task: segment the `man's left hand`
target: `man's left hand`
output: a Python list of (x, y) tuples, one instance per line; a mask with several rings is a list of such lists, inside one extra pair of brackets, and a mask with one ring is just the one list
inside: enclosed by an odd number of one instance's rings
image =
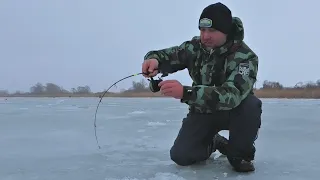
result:
[(175, 80), (165, 80), (159, 83), (160, 91), (164, 96), (174, 97), (174, 98), (178, 99), (182, 99), (183, 95), (183, 86), (179, 81)]

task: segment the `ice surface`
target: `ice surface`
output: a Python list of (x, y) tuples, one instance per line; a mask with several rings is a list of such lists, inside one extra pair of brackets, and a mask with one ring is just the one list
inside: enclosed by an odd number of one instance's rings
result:
[[(9, 98), (0, 100), (0, 180), (164, 180), (225, 179), (268, 180), (272, 179), (283, 180), (297, 180), (304, 179), (317, 180), (320, 169), (320, 142), (318, 138), (320, 138), (320, 100), (312, 100), (264, 99), (262, 128), (257, 141), (256, 172), (245, 174), (233, 172), (225, 157), (215, 154), (207, 161), (199, 164), (187, 167), (176, 166), (170, 159), (169, 150), (178, 132), (182, 119), (187, 111), (187, 106), (173, 99), (161, 98), (147, 98), (143, 99), (135, 98), (104, 98), (97, 115), (97, 131), (98, 139), (102, 149), (98, 149), (95, 141), (93, 125), (94, 112), (99, 99), (95, 98)], [(228, 135), (227, 130), (220, 134)]]

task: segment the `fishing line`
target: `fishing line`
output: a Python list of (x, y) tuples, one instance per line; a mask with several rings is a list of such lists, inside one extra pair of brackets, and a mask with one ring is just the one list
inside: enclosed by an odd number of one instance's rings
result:
[[(101, 96), (97, 106), (96, 109), (94, 119), (94, 129), (96, 141), (99, 149), (101, 149), (101, 148), (98, 141), (96, 130), (96, 117), (99, 106), (102, 101), (102, 100), (105, 95), (109, 90), (110, 89), (114, 86), (121, 81), (126, 79), (132, 77), (140, 75), (147, 75), (150, 73), (136, 73), (138, 74), (133, 74), (125, 77), (119, 80), (114, 83), (105, 91), (104, 92), (102, 96)], [(152, 76), (150, 80), (148, 79), (151, 83), (152, 84), (154, 84), (154, 82), (158, 82), (160, 80), (153, 80)]]

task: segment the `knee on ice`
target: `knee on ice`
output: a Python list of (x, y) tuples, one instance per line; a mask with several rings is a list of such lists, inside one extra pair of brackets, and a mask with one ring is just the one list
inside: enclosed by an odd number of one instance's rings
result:
[(193, 162), (191, 156), (186, 152), (188, 151), (180, 151), (175, 148), (171, 148), (170, 153), (170, 157), (172, 161), (173, 161), (178, 165), (183, 166), (187, 166), (193, 164)]

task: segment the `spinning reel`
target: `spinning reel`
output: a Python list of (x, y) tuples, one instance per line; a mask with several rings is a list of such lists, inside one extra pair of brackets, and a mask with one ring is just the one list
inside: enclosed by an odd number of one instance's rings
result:
[(151, 77), (151, 78), (147, 80), (150, 82), (149, 85), (150, 90), (154, 93), (158, 92), (159, 91), (160, 91), (159, 83), (164, 80), (160, 79), (162, 78), (157, 79), (153, 79), (153, 77)]

